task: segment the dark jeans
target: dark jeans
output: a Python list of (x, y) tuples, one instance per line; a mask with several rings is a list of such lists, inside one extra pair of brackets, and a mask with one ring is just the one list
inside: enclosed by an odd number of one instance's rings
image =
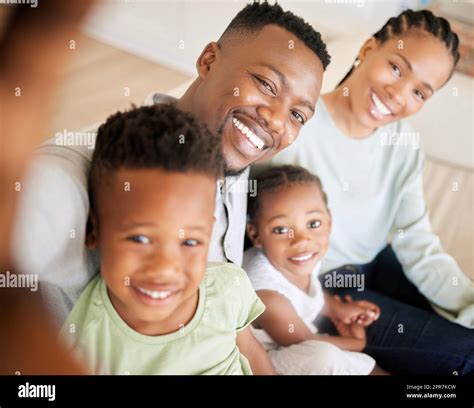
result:
[[(468, 329), (442, 318), (434, 312), (425, 298), (419, 292), (415, 286), (408, 281), (391, 247), (387, 246), (370, 264), (359, 266), (348, 266), (336, 269), (336, 274), (363, 274), (365, 287), (361, 292), (356, 288), (325, 287), (325, 283), (329, 282), (328, 273), (334, 275), (332, 271), (319, 277), (325, 291), (342, 296), (349, 294), (355, 300), (368, 300), (378, 305), (381, 310), (381, 317), (367, 328), (367, 345), (364, 352), (372, 356), (382, 368), (393, 374), (420, 375), (424, 374), (443, 375), (474, 375), (474, 329)], [(315, 322), (321, 333), (336, 334), (335, 328), (329, 320), (323, 317)]]

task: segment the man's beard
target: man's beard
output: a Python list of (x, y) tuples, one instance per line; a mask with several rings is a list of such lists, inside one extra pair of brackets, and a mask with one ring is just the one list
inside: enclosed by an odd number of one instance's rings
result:
[[(224, 158), (224, 176), (227, 177), (236, 176), (240, 176), (249, 166), (239, 169), (234, 168), (231, 163), (227, 161), (225, 157)], [(219, 139), (223, 140), (223, 134), (226, 122), (229, 120), (227, 119), (222, 123), (217, 132), (217, 135), (221, 138)]]

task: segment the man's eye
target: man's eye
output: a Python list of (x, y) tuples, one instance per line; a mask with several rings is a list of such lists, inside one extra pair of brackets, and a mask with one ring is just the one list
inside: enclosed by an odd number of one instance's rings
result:
[(396, 65), (392, 63), (390, 63), (391, 67), (392, 67), (392, 71), (399, 77), (401, 77), (401, 72), (400, 68)]
[(183, 245), (193, 247), (197, 246), (201, 243), (198, 240), (194, 239), (188, 239), (183, 242)]
[(275, 95), (275, 93), (271, 85), (266, 81), (256, 76), (254, 77), (269, 91), (274, 95)]
[(151, 239), (148, 237), (144, 235), (134, 235), (129, 237), (126, 239), (140, 244), (149, 244), (151, 243)]
[(308, 223), (308, 228), (315, 229), (320, 227), (322, 223), (320, 223), (322, 222), (318, 220), (314, 220)]
[(278, 234), (287, 234), (288, 232), (288, 228), (284, 227), (276, 227), (272, 229), (273, 233)]
[(292, 111), (293, 116), (303, 125), (304, 125), (305, 121), (302, 115), (295, 111)]

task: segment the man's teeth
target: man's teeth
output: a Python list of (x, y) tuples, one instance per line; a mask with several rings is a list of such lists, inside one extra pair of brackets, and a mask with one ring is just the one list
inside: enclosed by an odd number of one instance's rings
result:
[(261, 149), (265, 146), (265, 143), (247, 127), (241, 122), (237, 119), (233, 117), (233, 123), (236, 128), (245, 136), (247, 137), (247, 138), (256, 148)]
[(371, 98), (377, 110), (381, 115), (386, 116), (391, 115), (392, 113), (390, 109), (378, 98), (376, 94), (372, 93), (371, 94)]
[(154, 299), (164, 299), (170, 296), (172, 292), (170, 291), (152, 291), (141, 288), (138, 288), (139, 291), (144, 294)]
[(314, 254), (309, 254), (307, 255), (294, 257), (290, 258), (291, 260), (300, 261), (305, 261), (310, 259), (313, 255)]

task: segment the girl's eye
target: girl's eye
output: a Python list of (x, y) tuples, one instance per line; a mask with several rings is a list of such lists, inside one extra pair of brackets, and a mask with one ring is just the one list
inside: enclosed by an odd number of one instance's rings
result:
[(288, 228), (284, 227), (275, 227), (272, 231), (274, 232), (272, 233), (279, 234), (287, 234), (288, 232)]
[(425, 98), (422, 92), (418, 90), (414, 90), (416, 91), (414, 92), (417, 98), (422, 99), (420, 100), (425, 100)]
[(399, 67), (397, 65), (390, 63), (391, 67), (392, 67), (392, 71), (399, 77), (401, 77), (401, 71)]
[(274, 95), (275, 95), (275, 91), (274, 93), (272, 86), (266, 81), (256, 76), (254, 77), (269, 91)]
[(305, 121), (302, 115), (295, 111), (292, 112), (294, 117), (303, 125), (304, 125)]
[(199, 245), (201, 243), (195, 239), (188, 239), (186, 240), (182, 243), (186, 246), (194, 247)]
[(321, 221), (317, 220), (315, 220), (308, 223), (308, 228), (315, 229), (320, 227), (321, 225)]
[(135, 236), (128, 237), (127, 240), (129, 240), (139, 244), (150, 244), (151, 242), (150, 238), (144, 235), (133, 235)]

